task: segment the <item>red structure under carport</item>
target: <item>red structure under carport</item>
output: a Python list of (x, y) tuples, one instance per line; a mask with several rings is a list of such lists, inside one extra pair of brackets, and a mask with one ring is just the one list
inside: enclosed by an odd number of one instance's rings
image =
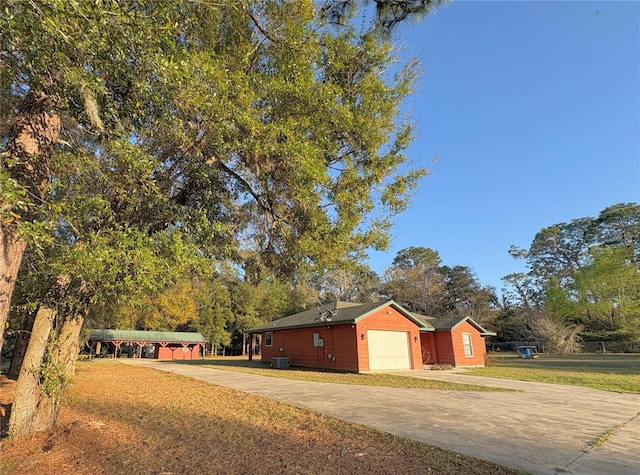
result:
[[(153, 359), (187, 360), (196, 359), (204, 354), (206, 342), (204, 338), (200, 333), (184, 332), (168, 332), (125, 330), (93, 329), (89, 338), (90, 358), (101, 353), (103, 344), (109, 344), (112, 348), (112, 356), (117, 357), (123, 347), (127, 347), (129, 356), (136, 357), (152, 357), (144, 349), (153, 347)], [(202, 353), (199, 352), (202, 347)]]

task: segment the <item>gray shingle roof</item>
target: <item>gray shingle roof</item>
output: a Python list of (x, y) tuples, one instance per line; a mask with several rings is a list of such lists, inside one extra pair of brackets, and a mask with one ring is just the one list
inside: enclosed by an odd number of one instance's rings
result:
[(309, 327), (325, 325), (330, 322), (334, 324), (353, 323), (357, 320), (380, 308), (388, 305), (392, 305), (399, 311), (415, 322), (421, 328), (425, 326), (422, 321), (393, 301), (381, 302), (362, 304), (343, 302), (333, 302), (273, 321), (247, 330), (247, 333), (255, 333), (263, 331)]
[(412, 313), (413, 317), (421, 322), (424, 329), (433, 330), (435, 330), (433, 323), (435, 319), (433, 317), (429, 317), (421, 314), (416, 313)]
[(469, 317), (449, 317), (447, 318), (439, 318), (431, 321), (431, 323), (435, 328), (435, 330), (451, 330), (457, 326), (467, 320), (472, 326), (476, 327), (481, 334), (485, 336), (495, 336), (496, 333), (487, 330), (478, 323)]

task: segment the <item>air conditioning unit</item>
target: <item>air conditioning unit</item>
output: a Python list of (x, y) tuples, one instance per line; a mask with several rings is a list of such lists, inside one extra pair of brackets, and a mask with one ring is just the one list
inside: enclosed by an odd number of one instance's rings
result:
[(288, 368), (289, 366), (288, 357), (272, 357), (271, 365), (273, 368), (280, 369)]

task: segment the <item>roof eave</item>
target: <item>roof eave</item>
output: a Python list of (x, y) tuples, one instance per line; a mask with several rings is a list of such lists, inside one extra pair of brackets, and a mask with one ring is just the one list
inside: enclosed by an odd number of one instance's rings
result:
[(452, 325), (451, 330), (455, 329), (455, 328), (461, 324), (466, 321), (470, 323), (473, 326), (484, 336), (484, 335), (489, 336), (495, 336), (496, 334), (487, 330), (481, 325), (470, 317), (469, 316), (465, 316), (458, 322), (454, 325)]
[(330, 320), (322, 322), (315, 322), (303, 324), (293, 325), (280, 326), (264, 327), (256, 327), (245, 331), (248, 334), (252, 334), (279, 330), (283, 330), (305, 328), (322, 327), (334, 325), (345, 324), (351, 324), (355, 323), (355, 319), (348, 320), (344, 320), (334, 321)]
[(411, 312), (410, 312), (393, 300), (389, 300), (381, 304), (368, 312), (354, 319), (354, 323), (359, 321), (369, 316), (384, 307), (389, 306), (393, 307), (403, 315), (417, 325), (421, 330), (423, 329), (428, 330), (421, 321), (414, 317)]

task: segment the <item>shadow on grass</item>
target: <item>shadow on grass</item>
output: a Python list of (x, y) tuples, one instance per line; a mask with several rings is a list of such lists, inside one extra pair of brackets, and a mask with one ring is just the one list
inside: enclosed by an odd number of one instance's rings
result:
[(142, 368), (97, 366), (81, 374), (76, 392), (84, 396), (69, 404), (70, 413), (66, 425), (44, 435), (35, 443), (21, 445), (19, 440), (9, 441), (4, 455), (17, 473), (51, 473), (53, 464), (62, 464), (77, 473), (120, 473), (143, 474), (168, 472), (183, 473), (424, 473), (430, 467), (438, 468), (438, 473), (512, 474), (516, 471), (353, 424), (334, 419), (263, 398)]

